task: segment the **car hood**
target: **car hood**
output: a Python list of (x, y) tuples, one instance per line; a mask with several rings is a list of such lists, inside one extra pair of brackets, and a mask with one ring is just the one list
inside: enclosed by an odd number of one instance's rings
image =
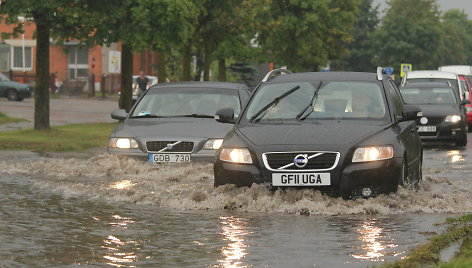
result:
[(13, 81), (4, 81), (5, 86), (9, 87), (13, 87), (17, 89), (28, 89), (28, 85), (20, 83)]
[(444, 116), (452, 114), (460, 114), (460, 109), (458, 104), (450, 104), (444, 105), (434, 104), (428, 105), (414, 105), (420, 108), (422, 110), (423, 116), (427, 117), (431, 117)]
[(368, 122), (356, 120), (330, 120), (315, 124), (311, 123), (289, 124), (257, 124), (240, 127), (239, 130), (246, 138), (256, 145), (302, 145), (306, 144), (315, 145), (329, 145), (352, 144), (357, 142), (386, 128), (385, 122), (379, 123)]
[(233, 126), (232, 124), (226, 124), (220, 123), (210, 118), (133, 118), (126, 120), (116, 128), (112, 136), (117, 137), (134, 137), (138, 138), (153, 137), (182, 137), (205, 138), (223, 138)]

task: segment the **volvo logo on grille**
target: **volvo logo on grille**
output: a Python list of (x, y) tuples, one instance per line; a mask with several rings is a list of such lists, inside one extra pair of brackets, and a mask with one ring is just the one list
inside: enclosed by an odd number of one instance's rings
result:
[(306, 154), (298, 154), (300, 155), (295, 156), (294, 161), (295, 166), (299, 167), (297, 168), (301, 168), (305, 167), (308, 163), (308, 158)]
[(172, 150), (174, 146), (173, 144), (167, 144), (166, 148), (169, 150)]

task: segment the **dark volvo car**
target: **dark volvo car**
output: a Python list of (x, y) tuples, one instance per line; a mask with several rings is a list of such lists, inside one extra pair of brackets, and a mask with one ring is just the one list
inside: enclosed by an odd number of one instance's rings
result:
[(340, 194), (343, 198), (366, 197), (396, 191), (399, 184), (406, 185), (415, 185), (421, 180), (422, 158), (422, 145), (417, 132), (415, 122), (420, 109), (414, 106), (404, 105), (400, 92), (391, 79), (386, 77), (381, 67), (377, 73), (358, 73), (348, 72), (292, 73), (288, 71), (275, 70), (287, 74), (274, 76), (275, 71), (268, 74), (256, 89), (240, 117), (234, 120), (232, 109), (223, 109), (218, 111), (215, 117), (220, 122), (235, 123), (235, 128), (231, 130), (225, 138), (222, 146), (218, 151), (218, 160), (214, 163), (215, 186), (226, 184), (234, 184), (238, 186), (250, 186), (254, 183), (266, 183), (274, 187), (311, 187), (332, 193)]
[(423, 141), (450, 141), (455, 142), (456, 146), (467, 146), (467, 121), (465, 105), (471, 102), (466, 99), (462, 100), (455, 90), (446, 83), (415, 83), (413, 84), (408, 84), (400, 89), (400, 91), (406, 103), (415, 105), (421, 108), (423, 116), (416, 120), (420, 137)]
[(213, 119), (216, 111), (221, 108), (232, 108), (238, 114), (249, 97), (250, 90), (246, 85), (237, 83), (205, 82), (183, 82), (175, 83), (159, 84), (148, 89), (133, 107), (129, 114), (121, 109), (113, 111), (112, 118), (122, 121), (110, 136), (108, 152), (112, 154), (117, 154), (146, 159), (150, 162), (190, 162), (198, 160), (214, 161), (216, 151), (223, 142), (223, 138), (233, 126), (217, 122)]

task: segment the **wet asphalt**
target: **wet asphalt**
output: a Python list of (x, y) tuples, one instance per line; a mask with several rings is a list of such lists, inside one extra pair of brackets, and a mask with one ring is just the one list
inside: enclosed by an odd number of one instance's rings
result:
[[(99, 98), (87, 99), (89, 98), (75, 98), (63, 97), (58, 99), (54, 98), (50, 99), (50, 122), (51, 126), (73, 124), (111, 122), (117, 122), (109, 116), (113, 110), (118, 108), (118, 98), (114, 96), (103, 99)], [(10, 117), (19, 118), (27, 120), (26, 122), (21, 122), (4, 124), (0, 124), (0, 131), (34, 128), (34, 98), (28, 98), (20, 102), (16, 101), (9, 101), (4, 98), (0, 98), (0, 112)]]

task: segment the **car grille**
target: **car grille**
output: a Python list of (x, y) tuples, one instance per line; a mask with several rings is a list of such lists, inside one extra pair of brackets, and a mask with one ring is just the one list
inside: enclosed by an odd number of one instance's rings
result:
[[(193, 150), (194, 144), (193, 142), (181, 141), (149, 141), (147, 142), (146, 143), (146, 147), (149, 152), (159, 152), (159, 151), (163, 153), (176, 152), (182, 153), (185, 152), (192, 152)], [(171, 149), (170, 149), (166, 147), (170, 144), (174, 144)]]
[[(339, 159), (339, 153), (335, 152), (325, 152), (312, 151), (308, 152), (265, 153), (263, 154), (264, 162), (265, 166), (270, 170), (277, 171), (290, 171), (313, 170), (311, 171), (320, 170), (329, 170), (335, 168)], [(299, 155), (306, 155), (308, 159), (307, 165), (303, 167), (299, 167), (294, 164), (294, 159)]]

